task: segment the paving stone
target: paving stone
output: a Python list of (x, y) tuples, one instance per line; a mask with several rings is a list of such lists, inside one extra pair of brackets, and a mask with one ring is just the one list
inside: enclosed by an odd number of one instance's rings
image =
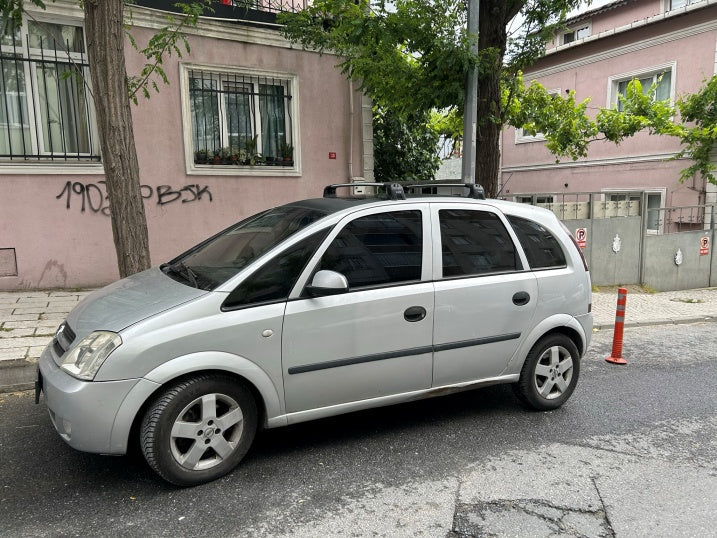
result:
[(5, 338), (18, 338), (32, 336), (35, 334), (35, 327), (29, 328), (16, 328), (18, 329), (4, 328), (0, 329), (0, 339)]
[[(27, 358), (32, 359), (39, 359), (39, 358), (46, 347), (46, 345), (42, 346), (34, 346), (30, 347), (28, 353)], [(48, 342), (49, 344), (49, 339)]]
[(38, 305), (41, 306), (47, 306), (50, 298), (46, 297), (42, 298), (28, 297), (20, 296), (17, 300), (16, 304), (19, 306), (26, 307)]
[(7, 349), (16, 348), (21, 345), (25, 347), (36, 346), (46, 346), (50, 339), (51, 338), (45, 337), (28, 337), (20, 339), (0, 339), (0, 350)]
[(47, 307), (43, 306), (29, 306), (27, 307), (20, 307), (15, 309), (12, 315), (21, 315), (34, 314), (38, 315), (38, 316), (46, 311)]
[(2, 327), (6, 329), (34, 329), (38, 327), (41, 322), (38, 320), (31, 320), (27, 321), (4, 321)]
[(37, 321), (41, 315), (37, 314), (26, 314), (16, 315), (14, 314), (6, 318), (8, 320), (5, 322), (11, 322), (32, 321)]
[(13, 347), (15, 348), (0, 349), (0, 367), (7, 365), (11, 362), (22, 359), (26, 356), (28, 349), (27, 347)]

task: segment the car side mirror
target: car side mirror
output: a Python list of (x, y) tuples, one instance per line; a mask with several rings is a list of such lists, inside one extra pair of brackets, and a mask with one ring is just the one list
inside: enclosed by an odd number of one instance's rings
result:
[(318, 297), (346, 293), (349, 289), (348, 282), (345, 276), (337, 272), (328, 270), (319, 270), (314, 276), (310, 285), (306, 286), (306, 292), (311, 297)]

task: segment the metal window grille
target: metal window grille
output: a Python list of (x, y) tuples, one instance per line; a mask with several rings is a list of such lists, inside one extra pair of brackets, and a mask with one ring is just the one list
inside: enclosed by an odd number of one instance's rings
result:
[[(25, 34), (14, 28), (2, 35), (0, 54), (0, 159), (14, 161), (100, 161), (99, 149), (94, 118), (94, 107), (88, 83), (89, 73), (81, 28), (77, 27), (33, 23), (35, 28)], [(73, 34), (71, 39), (61, 40), (68, 32)]]
[(282, 12), (296, 12), (307, 8), (311, 0), (221, 0), (221, 4), (241, 8), (254, 9), (254, 10), (277, 13)]
[(288, 79), (233, 73), (221, 73), (202, 70), (190, 70), (189, 75), (189, 91), (194, 162), (200, 165), (272, 165), (293, 166), (294, 148), (292, 133), (291, 83)]

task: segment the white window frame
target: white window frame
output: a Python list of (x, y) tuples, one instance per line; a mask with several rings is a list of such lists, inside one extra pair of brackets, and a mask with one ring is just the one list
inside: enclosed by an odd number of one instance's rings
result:
[(514, 194), (513, 197), (513, 201), (519, 203), (523, 203), (532, 205), (545, 204), (551, 204), (555, 203), (555, 196), (551, 194)]
[[(32, 154), (47, 156), (58, 155), (55, 159), (50, 158), (39, 160), (30, 158), (26, 161), (0, 159), (0, 173), (56, 174), (79, 173), (95, 174), (103, 170), (102, 162), (95, 161), (80, 161), (73, 159), (64, 160), (64, 154), (48, 151), (41, 119), (36, 118), (36, 114), (45, 103), (40, 101), (39, 79), (37, 75), (38, 65), (26, 60), (40, 60), (43, 55), (42, 49), (31, 47), (28, 51), (29, 17), (24, 17), (20, 27), (20, 42), (17, 46), (0, 44), (0, 48), (4, 54), (18, 53), (22, 59), (23, 72), (25, 85), (25, 103), (28, 111), (25, 121), (30, 127), (29, 134)], [(58, 51), (58, 55), (79, 62), (89, 62), (88, 56), (85, 27), (83, 19), (70, 16), (50, 15), (43, 13), (33, 13), (32, 22), (78, 27), (82, 29), (83, 45), (83, 53)], [(83, 84), (87, 86), (85, 90), (89, 96), (90, 102), (84, 114), (88, 123), (89, 133), (93, 146), (90, 152), (79, 152), (79, 158), (100, 155), (99, 134), (95, 109), (91, 100), (93, 88), (88, 67), (83, 68)], [(71, 152), (68, 156), (77, 157), (77, 152)], [(44, 55), (46, 59), (52, 49), (48, 49)]]
[[(222, 65), (180, 62), (180, 73), (181, 103), (186, 174), (190, 175), (237, 176), (301, 176), (301, 159), (299, 113), (299, 83), (297, 74), (291, 73)], [(216, 74), (240, 75), (253, 78), (274, 78), (287, 83), (291, 98), (288, 102), (289, 110), (291, 117), (291, 140), (293, 147), (293, 166), (274, 166), (198, 165), (194, 163), (194, 153), (192, 133), (192, 121), (190, 97), (189, 78), (190, 71), (204, 71)], [(256, 121), (260, 124), (258, 102), (253, 110), (257, 116)], [(261, 136), (258, 132), (258, 144), (257, 151), (261, 153)]]
[[(515, 145), (520, 144), (538, 142), (543, 142), (546, 140), (544, 134), (539, 132), (534, 135), (529, 135), (524, 132), (523, 128), (515, 128)], [(555, 88), (548, 90), (548, 95), (556, 95), (561, 96), (562, 88)]]
[[(573, 43), (578, 42), (592, 35), (592, 25), (591, 21), (586, 21), (588, 22), (575, 25), (565, 30), (560, 34), (559, 43), (561, 45), (568, 45)], [(566, 36), (570, 34), (574, 34), (574, 40), (567, 42), (565, 40)], [(583, 30), (586, 30), (587, 34), (581, 37), (578, 37), (578, 33)]]
[(684, 0), (684, 5), (676, 7), (672, 7), (673, 0), (664, 0), (663, 4), (664, 12), (669, 12), (687, 8), (692, 5), (703, 2), (705, 0)]
[[(665, 208), (666, 188), (647, 189), (631, 188), (603, 188), (601, 190), (603, 202), (609, 201), (608, 198), (614, 195), (621, 195), (634, 193), (638, 194), (645, 193), (649, 196), (660, 196), (659, 208)], [(662, 234), (664, 230), (664, 226), (658, 217), (658, 224), (657, 228), (646, 228), (646, 233), (649, 235), (658, 235)], [(646, 210), (648, 208), (641, 208), (641, 212)], [(645, 216), (646, 220), (648, 216), (646, 212)]]
[(674, 105), (677, 65), (677, 61), (656, 65), (641, 69), (615, 75), (608, 77), (607, 86), (607, 97), (606, 108), (618, 107), (618, 93), (619, 84), (622, 82), (658, 75), (667, 71), (671, 71), (670, 84), (670, 104)]

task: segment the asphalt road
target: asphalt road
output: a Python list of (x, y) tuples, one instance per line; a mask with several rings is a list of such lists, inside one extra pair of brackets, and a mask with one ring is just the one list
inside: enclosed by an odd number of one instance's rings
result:
[(628, 366), (611, 366), (602, 359), (610, 354), (611, 332), (596, 332), (575, 394), (563, 408), (542, 414), (521, 409), (508, 387), (495, 387), (262, 432), (241, 467), (223, 479), (192, 489), (174, 488), (153, 475), (139, 454), (113, 458), (80, 453), (68, 448), (54, 431), (43, 404), (35, 405), (30, 392), (0, 395), (0, 536), (116, 535), (143, 536), (454, 536), (715, 536), (717, 512), (717, 327), (716, 323), (626, 329), (624, 353)]

